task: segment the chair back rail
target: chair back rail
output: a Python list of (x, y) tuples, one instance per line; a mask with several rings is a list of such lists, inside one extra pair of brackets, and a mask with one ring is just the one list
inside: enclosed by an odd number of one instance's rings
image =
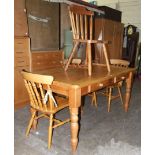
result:
[(116, 66), (121, 67), (128, 68), (128, 67), (130, 63), (129, 61), (120, 59), (110, 59), (110, 64)]
[[(30, 105), (34, 108), (38, 110), (49, 112), (53, 110), (54, 104), (52, 99), (49, 95), (48, 100), (47, 104), (46, 102), (45, 104), (46, 93), (49, 92), (51, 93), (52, 91), (50, 87), (50, 86), (52, 83), (54, 78), (53, 77), (53, 76), (42, 75), (29, 73), (24, 71), (21, 72), (21, 73), (23, 76), (25, 85), (29, 95), (30, 99)], [(45, 86), (47, 89), (46, 91), (44, 88)]]
[[(68, 7), (69, 11), (70, 19), (71, 19), (71, 23), (73, 34), (73, 39), (92, 40), (93, 23), (93, 18), (94, 12), (88, 10), (84, 7), (80, 6), (76, 6), (72, 5)], [(89, 38), (88, 36), (89, 34)]]

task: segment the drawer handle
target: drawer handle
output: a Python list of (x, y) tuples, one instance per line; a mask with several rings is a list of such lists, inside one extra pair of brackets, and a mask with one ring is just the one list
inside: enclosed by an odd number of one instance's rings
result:
[(22, 42), (18, 42), (17, 44), (24, 44)]
[(89, 85), (88, 88), (88, 93), (92, 92), (91, 91), (91, 85)]
[(18, 61), (18, 63), (23, 63), (24, 61), (25, 60), (22, 60)]
[(99, 87), (103, 87), (103, 84), (101, 83), (100, 82)]
[(126, 77), (121, 77), (122, 80), (126, 79), (124, 78)]

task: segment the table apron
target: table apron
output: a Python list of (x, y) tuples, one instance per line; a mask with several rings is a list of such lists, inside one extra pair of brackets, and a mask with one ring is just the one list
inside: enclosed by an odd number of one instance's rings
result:
[(114, 84), (124, 80), (128, 78), (129, 74), (130, 73), (122, 75), (121, 75), (114, 77), (110, 79), (104, 80), (96, 83), (90, 84), (81, 88), (81, 96), (85, 95), (92, 92), (99, 90), (103, 88)]

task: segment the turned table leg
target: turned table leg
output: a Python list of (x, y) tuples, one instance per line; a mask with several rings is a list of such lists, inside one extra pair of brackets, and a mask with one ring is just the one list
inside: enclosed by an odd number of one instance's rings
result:
[(72, 151), (75, 152), (77, 148), (78, 143), (78, 139), (79, 125), (79, 108), (81, 104), (81, 89), (77, 86), (73, 86), (69, 91), (69, 101), (71, 122), (71, 141)]
[(126, 80), (126, 89), (125, 100), (124, 109), (126, 113), (128, 110), (129, 103), (131, 94), (131, 88), (132, 84), (133, 74), (134, 73), (130, 72), (129, 76)]
[(78, 133), (79, 129), (78, 118), (78, 108), (72, 108), (70, 109), (71, 117), (71, 141), (72, 151), (75, 152), (77, 148), (78, 142)]

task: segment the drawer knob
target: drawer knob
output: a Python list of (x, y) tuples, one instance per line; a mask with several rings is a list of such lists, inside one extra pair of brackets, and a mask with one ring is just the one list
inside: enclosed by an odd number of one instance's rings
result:
[(101, 83), (100, 82), (99, 87), (103, 87), (103, 84)]
[(126, 79), (124, 78), (126, 77), (121, 77), (122, 80)]

